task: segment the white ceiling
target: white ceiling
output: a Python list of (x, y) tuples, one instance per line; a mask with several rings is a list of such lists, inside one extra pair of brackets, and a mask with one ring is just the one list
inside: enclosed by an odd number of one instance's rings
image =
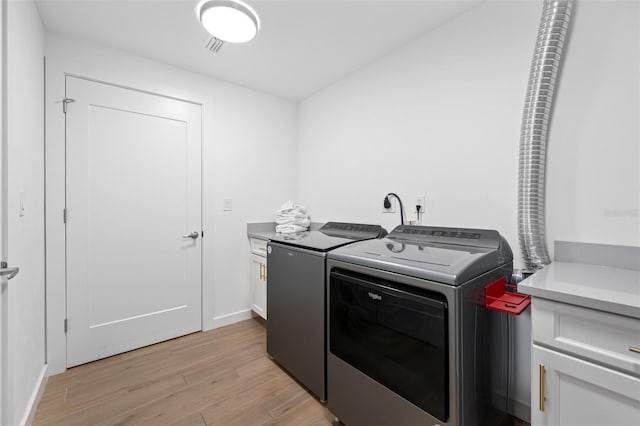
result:
[(225, 44), (218, 53), (211, 53), (203, 47), (208, 35), (198, 22), (195, 12), (198, 0), (36, 0), (44, 26), (48, 31), (93, 41), (216, 78), (293, 100), (301, 100), (404, 44), (431, 30), (485, 0), (277, 0), (245, 0), (260, 14), (261, 30), (254, 40), (245, 44)]

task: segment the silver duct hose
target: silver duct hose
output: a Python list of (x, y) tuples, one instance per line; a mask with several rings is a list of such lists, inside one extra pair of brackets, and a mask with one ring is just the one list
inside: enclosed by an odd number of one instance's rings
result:
[(562, 55), (562, 51), (570, 18), (573, 0), (545, 0), (529, 77), (523, 115), (521, 131), (519, 161), (518, 224), (519, 228), (519, 240), (526, 270), (533, 272), (551, 263), (546, 244), (545, 225), (545, 185), (546, 141), (556, 78)]

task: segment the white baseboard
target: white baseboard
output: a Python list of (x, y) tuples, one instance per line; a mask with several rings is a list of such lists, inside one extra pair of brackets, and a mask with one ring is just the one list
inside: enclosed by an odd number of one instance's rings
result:
[(27, 408), (24, 413), (21, 421), (19, 424), (23, 426), (31, 426), (35, 418), (36, 412), (42, 396), (44, 392), (48, 377), (47, 374), (47, 363), (42, 368), (42, 369), (28, 403)]
[(221, 327), (252, 318), (252, 310), (248, 309), (224, 315), (213, 318), (212, 330), (213, 329)]
[(514, 399), (511, 403), (512, 409), (513, 412), (511, 414), (518, 418), (527, 422), (531, 423), (531, 406), (520, 401)]
[[(521, 401), (517, 399), (512, 395), (509, 399), (509, 405), (507, 409), (508, 414), (512, 415), (516, 417), (529, 423), (531, 422), (531, 408), (529, 404)], [(504, 401), (504, 393), (494, 391), (493, 392), (493, 397), (492, 401), (495, 403), (497, 401)]]

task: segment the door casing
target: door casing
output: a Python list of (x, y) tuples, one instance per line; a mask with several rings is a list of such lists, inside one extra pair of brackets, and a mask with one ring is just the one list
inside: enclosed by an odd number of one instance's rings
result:
[[(7, 133), (6, 126), (7, 108), (6, 91), (7, 87), (6, 74), (6, 0), (0, 0), (0, 98), (1, 102), (0, 109), (0, 261), (8, 261), (7, 250), (8, 245), (7, 232), (7, 153)], [(0, 424), (8, 424), (9, 420), (13, 418), (10, 408), (12, 404), (9, 400), (8, 384), (10, 371), (7, 364), (8, 355), (7, 351), (8, 329), (8, 309), (6, 296), (8, 281), (6, 277), (0, 277)]]

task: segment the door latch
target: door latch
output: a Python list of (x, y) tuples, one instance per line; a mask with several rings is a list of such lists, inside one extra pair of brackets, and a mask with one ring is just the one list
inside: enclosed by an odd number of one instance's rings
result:
[(8, 266), (7, 262), (3, 261), (1, 262), (0, 263), (0, 276), (7, 276), (7, 280), (9, 280), (15, 277), (19, 272), (19, 267), (8, 267)]
[(67, 104), (75, 102), (75, 99), (68, 98), (64, 97), (62, 101), (63, 107), (63, 113), (66, 114), (67, 112)]

